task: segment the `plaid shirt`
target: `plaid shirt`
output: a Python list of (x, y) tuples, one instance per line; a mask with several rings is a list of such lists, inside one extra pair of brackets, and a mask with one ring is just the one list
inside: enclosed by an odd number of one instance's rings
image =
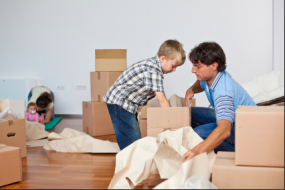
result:
[(141, 61), (135, 64), (130, 67), (119, 77), (115, 83), (108, 91), (104, 97), (104, 101), (109, 104), (115, 104), (120, 106), (126, 110), (134, 114), (140, 109), (146, 106), (147, 102), (155, 97), (155, 92), (164, 92), (163, 83), (164, 76), (161, 68), (161, 64), (158, 55), (149, 59)]

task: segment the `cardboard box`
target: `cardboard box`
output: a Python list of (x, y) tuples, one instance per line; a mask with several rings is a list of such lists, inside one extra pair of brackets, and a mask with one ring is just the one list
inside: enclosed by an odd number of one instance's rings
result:
[(236, 111), (235, 139), (236, 161), (236, 165), (260, 166), (279, 167), (284, 167), (284, 107), (279, 107), (277, 106), (273, 107), (269, 106), (265, 107), (249, 106), (240, 106)]
[[(213, 166), (212, 180), (213, 184), (217, 186), (220, 189), (284, 189), (284, 168), (263, 167), (235, 166), (235, 152), (218, 152), (216, 159)], [(258, 160), (258, 157), (255, 158)]]
[(0, 142), (1, 144), (5, 144), (9, 146), (17, 147), (21, 149), (21, 157), (23, 158), (27, 156), (26, 141), (26, 119), (20, 119), (18, 120), (14, 120), (4, 121), (0, 122)]
[(96, 136), (111, 135), (115, 134), (112, 124), (111, 118), (108, 111), (107, 104), (103, 102), (83, 102), (83, 131), (88, 134), (92, 136)]
[(12, 114), (19, 115), (21, 119), (25, 118), (26, 116), (25, 114), (26, 104), (24, 100), (18, 100), (6, 99), (2, 99), (4, 100), (0, 100), (0, 114), (4, 109), (9, 108)]
[(150, 107), (152, 108), (148, 108), (148, 128), (152, 128), (169, 129), (177, 129), (191, 125), (191, 115), (190, 108), (186, 107), (166, 108), (154, 108)]
[(0, 187), (6, 185), (17, 182), (22, 181), (22, 172), (21, 153), (20, 148), (15, 147), (7, 146), (3, 144), (0, 144)]
[(127, 68), (127, 50), (125, 49), (104, 49), (100, 50), (98, 49), (96, 50), (95, 51), (95, 71), (125, 71)]
[(91, 101), (93, 101), (104, 102), (103, 98), (109, 89), (115, 82), (123, 72), (92, 72), (90, 73), (91, 93)]
[(141, 137), (143, 138), (147, 136), (147, 120), (145, 119), (141, 119), (141, 117), (139, 114), (139, 125), (141, 133)]

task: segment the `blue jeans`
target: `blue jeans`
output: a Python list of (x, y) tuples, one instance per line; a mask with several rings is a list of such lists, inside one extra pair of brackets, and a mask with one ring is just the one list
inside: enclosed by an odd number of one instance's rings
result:
[[(210, 108), (193, 107), (191, 108), (191, 112), (192, 118), (191, 125), (196, 133), (203, 139), (205, 140), (213, 131), (217, 126), (215, 110)], [(213, 150), (217, 153), (219, 151), (235, 151), (235, 124), (233, 124), (230, 137), (228, 138), (220, 145), (215, 149)]]
[[(42, 111), (38, 111), (36, 112), (40, 115), (43, 113), (45, 113), (46, 115), (47, 111), (48, 110), (44, 110)], [(32, 92), (31, 90), (28, 96), (28, 100), (29, 102), (32, 96)], [(52, 117), (51, 115), (51, 120), (54, 119), (55, 115), (54, 113), (54, 109), (53, 107)], [(52, 91), (51, 90), (51, 94), (53, 98), (53, 103), (54, 101), (54, 95)]]
[(141, 138), (141, 134), (139, 125), (137, 119), (137, 113), (136, 115), (129, 112), (118, 105), (108, 104), (107, 105), (112, 122), (118, 144), (121, 150), (128, 146), (137, 140)]

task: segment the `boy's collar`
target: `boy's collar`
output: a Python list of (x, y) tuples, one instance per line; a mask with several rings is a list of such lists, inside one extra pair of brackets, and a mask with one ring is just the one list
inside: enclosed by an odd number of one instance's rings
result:
[(162, 66), (159, 58), (157, 54), (156, 57), (155, 55), (156, 61), (158, 64), (160, 71), (164, 74), (162, 70)]

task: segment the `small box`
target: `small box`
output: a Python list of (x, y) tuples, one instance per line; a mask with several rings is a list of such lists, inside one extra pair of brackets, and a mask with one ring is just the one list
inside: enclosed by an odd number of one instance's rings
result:
[(279, 167), (284, 167), (284, 107), (274, 106), (263, 107), (255, 106), (241, 106), (236, 110), (236, 114), (235, 137), (236, 165), (258, 166)]
[[(235, 164), (235, 152), (218, 152), (216, 159), (213, 166), (212, 179), (213, 184), (220, 189), (284, 189), (284, 168), (264, 167), (237, 166)], [(255, 160), (259, 159), (257, 156)]]
[(0, 144), (0, 187), (5, 185), (9, 185), (9, 184), (22, 181), (22, 169), (21, 156), (21, 152), (20, 148), (16, 147), (7, 146), (3, 144)]
[(113, 85), (123, 72), (92, 72), (90, 73), (91, 93), (91, 101), (104, 102), (103, 98), (104, 96), (112, 85)]
[(0, 122), (0, 143), (9, 146), (17, 147), (21, 149), (21, 157), (23, 158), (27, 156), (26, 141), (26, 119), (17, 119), (19, 120), (14, 120), (4, 121)]
[(161, 108), (154, 108), (150, 107), (152, 108), (148, 108), (148, 114), (147, 112), (148, 118), (148, 128), (170, 129), (177, 129), (191, 125), (191, 115), (190, 108), (186, 107), (181, 107)]
[(147, 136), (147, 120), (145, 119), (141, 119), (141, 117), (139, 114), (139, 125), (141, 133), (141, 137), (143, 138)]
[(110, 71), (125, 71), (127, 68), (127, 50), (125, 49), (98, 49), (96, 50), (95, 51), (95, 71), (109, 72)]
[(115, 134), (112, 124), (111, 118), (108, 111), (107, 104), (103, 102), (83, 102), (83, 131), (91, 136), (96, 136), (111, 135)]

